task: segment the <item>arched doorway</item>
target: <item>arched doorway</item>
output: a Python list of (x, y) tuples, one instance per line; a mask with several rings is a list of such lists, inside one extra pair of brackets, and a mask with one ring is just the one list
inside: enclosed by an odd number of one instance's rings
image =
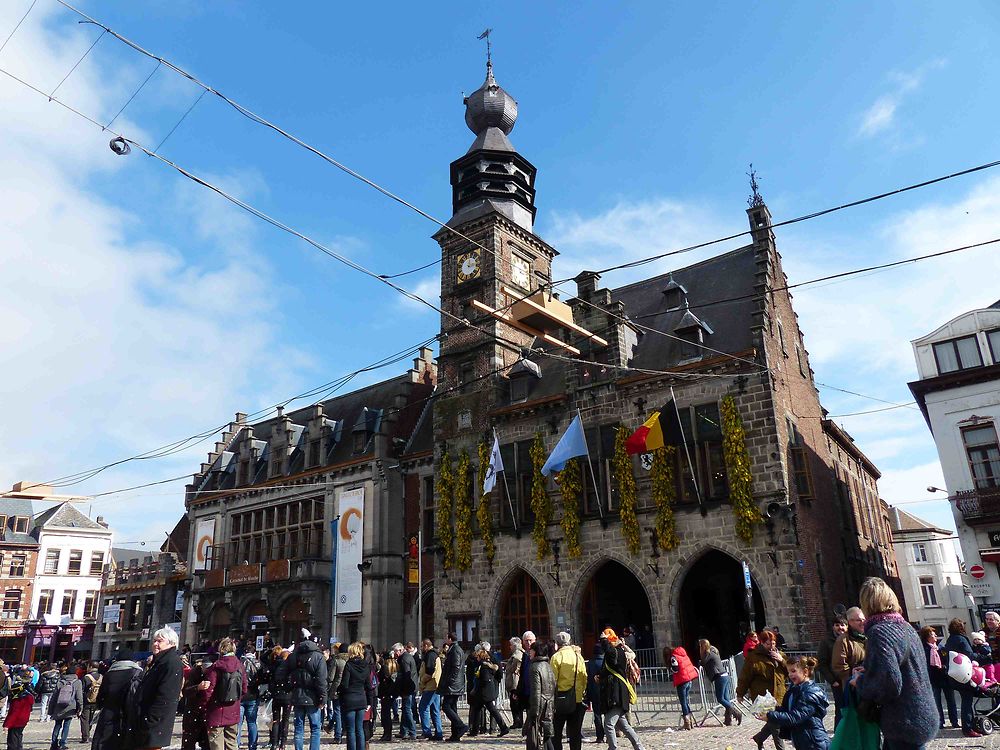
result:
[(269, 610), (267, 604), (262, 600), (258, 600), (247, 607), (245, 614), (246, 624), (245, 622), (246, 632), (252, 636), (265, 635), (269, 632)]
[(290, 647), (302, 639), (301, 629), (308, 627), (309, 617), (309, 608), (306, 602), (299, 597), (295, 597), (286, 603), (282, 609), (281, 618), (281, 643)]
[(209, 623), (209, 639), (214, 641), (231, 635), (233, 615), (232, 611), (226, 604), (220, 604), (213, 609)]
[[(750, 629), (750, 619), (746, 604), (746, 595), (742, 566), (736, 559), (718, 550), (709, 550), (687, 571), (681, 586), (679, 601), (679, 615), (682, 644), (692, 656), (697, 654), (697, 640), (706, 638), (717, 647), (724, 658), (741, 651), (745, 634)], [(765, 613), (762, 599), (757, 584), (751, 580), (753, 605), (757, 628), (765, 625)]]
[[(648, 627), (651, 634), (652, 614), (649, 600), (643, 585), (630, 570), (617, 561), (609, 560), (599, 567), (593, 574), (584, 591), (581, 603), (581, 633), (573, 634), (582, 644), (585, 657), (589, 658), (600, 633), (605, 627), (612, 627), (620, 636), (626, 626), (635, 626), (638, 634)], [(644, 661), (658, 662), (648, 653), (639, 654)], [(643, 643), (639, 646), (655, 649), (655, 643)]]
[(501, 599), (499, 622), (499, 640), (505, 655), (509, 652), (509, 638), (515, 635), (519, 637), (527, 630), (531, 630), (539, 640), (547, 640), (551, 637), (549, 614), (544, 594), (537, 582), (525, 570), (520, 570), (512, 579)]

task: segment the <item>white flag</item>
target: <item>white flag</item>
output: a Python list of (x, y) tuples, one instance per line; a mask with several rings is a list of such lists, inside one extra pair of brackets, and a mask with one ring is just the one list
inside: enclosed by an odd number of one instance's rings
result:
[(504, 471), (501, 455), (498, 436), (494, 430), (494, 442), (489, 461), (489, 465), (485, 473), (484, 479), (483, 490), (484, 494), (491, 492), (495, 485), (497, 473)]

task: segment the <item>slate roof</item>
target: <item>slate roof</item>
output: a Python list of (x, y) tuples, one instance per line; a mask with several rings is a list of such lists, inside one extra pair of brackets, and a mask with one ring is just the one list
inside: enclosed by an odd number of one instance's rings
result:
[(68, 502), (63, 502), (42, 512), (35, 516), (33, 525), (34, 529), (40, 529), (45, 527), (76, 528), (110, 531), (105, 527), (88, 518)]
[(991, 309), (1000, 309), (1000, 300), (998, 300), (988, 307)]
[[(30, 520), (34, 515), (37, 509), (35, 505), (30, 500), (15, 498), (0, 499), (0, 515), (5, 515), (9, 520), (0, 533), (0, 540), (6, 543), (36, 545), (38, 541), (31, 535), (32, 525)], [(18, 516), (29, 518), (29, 527), (27, 533), (14, 533), (10, 519)]]
[(894, 506), (891, 514), (893, 531), (902, 532), (926, 532), (950, 535), (950, 531), (935, 526), (924, 520)]
[[(752, 297), (716, 305), (701, 306), (705, 303), (753, 294), (756, 268), (754, 246), (749, 245), (678, 270), (612, 290), (613, 300), (624, 302), (626, 315), (633, 321), (658, 330), (674, 333), (692, 313), (713, 332), (705, 335), (704, 345), (730, 354), (752, 348), (751, 320), (756, 306)], [(646, 332), (641, 335), (630, 366), (647, 369), (667, 369), (685, 360), (681, 353), (683, 344), (675, 339)], [(689, 308), (680, 307), (670, 310), (664, 291), (672, 279), (687, 291), (686, 298)], [(714, 355), (703, 351), (709, 357)]]
[[(676, 335), (675, 331), (701, 323), (704, 333), (703, 345), (730, 354), (753, 348), (752, 321), (756, 306), (753, 297), (757, 265), (754, 245), (748, 245), (677, 270), (611, 290), (612, 299), (623, 303), (626, 317), (635, 323)], [(640, 331), (629, 366), (642, 369), (663, 370), (694, 360), (683, 351), (684, 344), (674, 338)], [(533, 356), (532, 361), (542, 372), (539, 380), (523, 372), (519, 377), (528, 377), (527, 402), (536, 401), (566, 393), (566, 367), (579, 366), (542, 356)], [(664, 292), (669, 288), (687, 293), (680, 296), (681, 304), (672, 306)], [(604, 379), (605, 372), (599, 363), (588, 366), (595, 378)], [(699, 357), (710, 358), (718, 356), (701, 348)], [(722, 304), (704, 304), (723, 299), (744, 298)], [(560, 349), (545, 347), (556, 353), (564, 354)]]
[[(323, 402), (323, 414), (336, 440), (322, 461), (322, 465), (334, 465), (371, 454), (374, 447), (374, 433), (378, 432), (387, 412), (396, 408), (396, 397), (410, 388), (409, 402), (399, 414), (390, 437), (393, 455), (398, 455), (410, 437), (433, 387), (426, 383), (410, 384), (410, 377), (408, 373), (354, 391)], [(287, 475), (296, 474), (305, 468), (305, 427), (313, 417), (313, 406), (284, 413), (292, 423), (292, 444), (296, 446), (289, 457)], [(280, 419), (276, 417), (252, 424), (255, 444), (260, 449), (253, 484), (261, 482), (267, 477), (267, 463), (269, 459), (269, 444), (265, 442), (270, 438), (272, 428)], [(218, 474), (205, 483), (195, 483), (199, 491), (235, 488), (237, 460), (229, 463), (229, 470)], [(353, 432), (363, 429), (372, 435), (362, 453), (354, 452)], [(243, 429), (226, 450), (238, 457), (241, 443), (248, 438), (249, 432)]]

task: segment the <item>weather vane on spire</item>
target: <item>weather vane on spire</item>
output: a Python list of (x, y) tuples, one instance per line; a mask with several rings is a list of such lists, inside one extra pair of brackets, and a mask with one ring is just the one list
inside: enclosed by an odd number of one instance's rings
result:
[(487, 28), (484, 32), (477, 37), (480, 40), (485, 40), (487, 44), (487, 61), (488, 67), (491, 67), (491, 45), (490, 36), (492, 32), (492, 28)]
[(752, 193), (747, 202), (750, 208), (755, 208), (764, 205), (764, 201), (759, 191), (759, 184), (757, 180), (757, 174), (753, 167), (753, 163), (750, 163), (750, 171), (746, 173), (750, 180), (750, 184)]

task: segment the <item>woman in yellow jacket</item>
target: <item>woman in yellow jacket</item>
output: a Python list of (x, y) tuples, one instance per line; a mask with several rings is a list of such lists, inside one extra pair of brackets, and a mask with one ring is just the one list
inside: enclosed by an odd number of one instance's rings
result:
[(565, 726), (570, 750), (581, 750), (582, 740), (582, 726), (586, 711), (584, 704), (587, 680), (586, 661), (581, 655), (580, 646), (572, 645), (570, 633), (564, 631), (557, 634), (555, 640), (558, 650), (550, 659), (550, 664), (555, 676), (557, 694), (575, 688), (575, 710), (571, 713), (560, 713), (554, 710), (554, 750), (562, 750), (563, 731)]

